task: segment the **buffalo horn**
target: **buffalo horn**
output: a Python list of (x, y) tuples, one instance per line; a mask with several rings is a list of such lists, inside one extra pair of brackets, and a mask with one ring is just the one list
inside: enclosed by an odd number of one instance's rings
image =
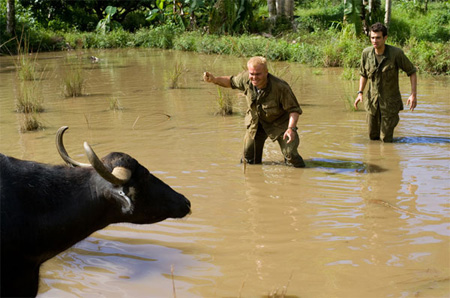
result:
[(89, 164), (81, 163), (74, 160), (70, 157), (69, 156), (63, 144), (63, 135), (65, 131), (69, 128), (68, 126), (64, 126), (60, 128), (59, 128), (56, 134), (56, 146), (59, 153), (61, 157), (69, 166), (74, 167), (91, 167), (91, 165)]
[[(88, 158), (92, 166), (102, 178), (115, 185), (122, 185), (126, 183), (131, 175), (130, 176), (130, 173), (124, 176), (128, 177), (128, 179), (123, 179), (124, 177), (120, 177), (123, 178), (121, 179), (117, 177), (112, 173), (108, 171), (108, 170), (102, 162), (98, 157), (90, 146), (87, 142), (84, 142), (84, 147)], [(116, 168), (115, 167), (115, 172), (117, 172)], [(120, 170), (119, 170), (119, 172), (124, 172)]]

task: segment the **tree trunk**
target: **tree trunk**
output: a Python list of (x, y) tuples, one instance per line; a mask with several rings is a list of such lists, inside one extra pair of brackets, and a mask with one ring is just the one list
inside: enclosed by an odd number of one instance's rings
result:
[(283, 0), (276, 0), (276, 7), (277, 13), (277, 17), (280, 17), (284, 15), (285, 7), (285, 1)]
[(294, 0), (285, 0), (285, 11), (284, 15), (289, 19), (291, 20), (293, 19), (294, 11)]
[(15, 33), (15, 0), (7, 0), (7, 33), (11, 35), (14, 35)]
[(269, 13), (269, 18), (274, 19), (272, 18), (276, 18), (277, 14), (276, 0), (267, 0), (267, 2)]
[(385, 18), (384, 22), (386, 27), (389, 29), (390, 20), (391, 18), (391, 1), (393, 0), (386, 0), (385, 9)]
[(267, 0), (268, 7), (269, 13), (269, 18), (286, 17), (289, 19), (292, 19), (294, 14), (294, 0)]

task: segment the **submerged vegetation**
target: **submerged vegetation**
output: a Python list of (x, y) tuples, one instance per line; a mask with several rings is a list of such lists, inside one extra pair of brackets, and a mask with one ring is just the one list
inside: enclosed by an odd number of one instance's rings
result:
[(17, 70), (17, 76), (19, 80), (15, 105), (16, 112), (21, 113), (19, 125), (19, 130), (22, 132), (32, 131), (37, 130), (43, 127), (42, 123), (38, 120), (39, 113), (43, 112), (43, 101), (41, 79), (45, 72), (43, 70), (40, 77), (38, 77), (37, 72), (37, 61), (36, 63), (37, 54), (33, 55), (29, 54), (29, 41), (27, 35), (22, 33), (20, 38), (17, 42), (17, 57), (15, 61), (15, 66)]
[(218, 92), (217, 103), (217, 109), (215, 113), (217, 115), (225, 116), (228, 115), (232, 115), (233, 113), (233, 103), (232, 94), (222, 88), (218, 87), (217, 88)]
[(109, 109), (115, 111), (119, 111), (123, 109), (122, 105), (118, 97), (114, 96), (110, 98), (109, 103)]
[(182, 75), (188, 71), (188, 70), (184, 64), (177, 62), (176, 62), (172, 69), (173, 70), (169, 70), (166, 77), (166, 81), (169, 89), (175, 89), (179, 88), (180, 84), (179, 81)]
[(34, 131), (43, 128), (43, 123), (38, 120), (39, 114), (37, 113), (26, 113), (21, 115), (20, 128), (18, 129), (22, 132)]
[(34, 81), (27, 81), (21, 82), (19, 86), (17, 99), (16, 102), (16, 111), (22, 113), (38, 113), (43, 112), (44, 108), (43, 107), (43, 101), (41, 89), (41, 85), (38, 81), (32, 80)]
[(85, 86), (86, 78), (80, 63), (71, 64), (68, 68), (68, 70), (65, 74), (63, 80), (63, 92), (66, 97), (75, 97), (82, 96)]

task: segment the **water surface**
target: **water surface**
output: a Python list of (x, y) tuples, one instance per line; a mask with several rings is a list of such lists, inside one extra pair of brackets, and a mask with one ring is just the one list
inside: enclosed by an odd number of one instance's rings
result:
[[(19, 133), (21, 115), (14, 112), (14, 103), (20, 88), (12, 58), (0, 56), (0, 152), (14, 157), (61, 165), (54, 143), (56, 129), (65, 124), (70, 127), (65, 136), (65, 146), (73, 158), (86, 163), (82, 143), (87, 140), (101, 157), (114, 150), (130, 154), (157, 176), (190, 199), (193, 207), (192, 216), (182, 220), (169, 220), (153, 225), (117, 224), (100, 231), (49, 261), (42, 267), (39, 297), (182, 297), (261, 297), (285, 291), (291, 297), (448, 297), (450, 292), (449, 221), (450, 79), (419, 76), (418, 106), (414, 112), (403, 111), (392, 145), (369, 141), (366, 134), (365, 113), (349, 111), (345, 99), (356, 94), (358, 82), (341, 79), (342, 69), (313, 69), (290, 63), (271, 63), (271, 72), (284, 78), (291, 84), (304, 112), (299, 121), (300, 151), (308, 166), (304, 170), (286, 167), (277, 144), (267, 141), (262, 164), (244, 167), (239, 163), (244, 133), (244, 99), (238, 92), (228, 90), (234, 101), (235, 114), (228, 117), (215, 116), (218, 91), (216, 86), (202, 82), (202, 73), (207, 70), (216, 75), (233, 75), (244, 69), (246, 59), (232, 57), (146, 49), (43, 53), (36, 60), (44, 74), (40, 77), (45, 110), (39, 118), (46, 128), (37, 132)], [(64, 98), (62, 94), (62, 78), (67, 67), (82, 62), (87, 81), (84, 97)], [(177, 62), (188, 70), (179, 79), (180, 89), (168, 89), (168, 80)], [(409, 79), (401, 73), (401, 89), (405, 103), (409, 92)], [(118, 99), (124, 109), (115, 112), (109, 109), (110, 99)], [(94, 64), (87, 58), (93, 55), (101, 60)]]

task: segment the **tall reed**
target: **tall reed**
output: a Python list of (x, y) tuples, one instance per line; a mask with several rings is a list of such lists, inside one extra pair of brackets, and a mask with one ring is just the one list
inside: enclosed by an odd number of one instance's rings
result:
[(166, 78), (167, 83), (169, 89), (176, 89), (180, 87), (179, 81), (182, 75), (188, 71), (188, 70), (184, 64), (177, 62), (176, 62), (172, 70), (168, 72), (168, 76)]
[(23, 114), (20, 120), (20, 131), (23, 132), (36, 130), (43, 127), (42, 123), (38, 119), (39, 113), (44, 110), (43, 105), (42, 86), (40, 82), (44, 74), (44, 70), (39, 78), (36, 73), (37, 65), (37, 52), (34, 56), (29, 53), (29, 41), (26, 35), (22, 32), (21, 36), (17, 43), (17, 53), (18, 53), (16, 62), (17, 76), (20, 82), (16, 99), (15, 106), (16, 111)]
[(34, 80), (30, 82), (27, 81), (21, 82), (16, 101), (16, 111), (23, 113), (38, 113), (44, 111), (43, 104), (43, 100), (41, 86), (40, 81)]
[(224, 116), (233, 114), (233, 102), (232, 95), (228, 92), (219, 87), (217, 87), (218, 92), (217, 105), (218, 105), (217, 110), (215, 114), (218, 115)]
[(17, 42), (17, 53), (18, 51), (17, 59), (15, 63), (18, 71), (18, 76), (20, 80), (24, 81), (28, 81), (35, 80), (36, 76), (36, 64), (37, 52), (34, 56), (28, 51), (30, 50), (29, 45), (29, 40), (26, 35), (22, 33), (21, 37)]
[(75, 64), (70, 66), (64, 76), (63, 81), (63, 92), (66, 97), (75, 97), (82, 96), (85, 88), (86, 78), (80, 63)]

